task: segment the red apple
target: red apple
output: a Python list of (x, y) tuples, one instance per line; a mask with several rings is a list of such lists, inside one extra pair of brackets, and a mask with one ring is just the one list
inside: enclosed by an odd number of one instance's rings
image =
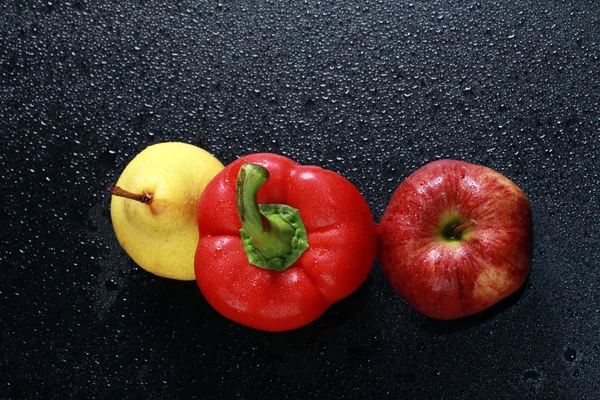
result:
[(383, 216), (378, 229), (379, 256), (385, 274), (391, 284), (408, 303), (427, 316), (443, 320), (455, 319), (477, 313), (491, 306), (513, 293), (522, 286), (529, 272), (532, 258), (533, 240), (532, 217), (530, 204), (524, 192), (512, 181), (490, 168), (455, 160), (440, 160), (425, 165), (409, 176), (396, 190)]

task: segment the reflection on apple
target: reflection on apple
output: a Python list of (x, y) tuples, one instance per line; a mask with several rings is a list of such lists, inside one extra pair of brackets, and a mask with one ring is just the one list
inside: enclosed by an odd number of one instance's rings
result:
[(455, 160), (440, 160), (425, 165), (412, 174), (396, 189), (379, 225), (379, 256), (386, 276), (391, 284), (406, 301), (422, 313), (430, 317), (443, 320), (455, 319), (477, 313), (495, 304), (516, 291), (522, 286), (529, 272), (532, 258), (533, 236), (531, 206), (524, 192), (513, 182), (499, 173), (486, 167)]

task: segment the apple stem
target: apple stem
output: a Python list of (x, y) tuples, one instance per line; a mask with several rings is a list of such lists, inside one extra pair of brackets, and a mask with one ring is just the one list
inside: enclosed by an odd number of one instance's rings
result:
[(473, 227), (477, 225), (475, 221), (471, 219), (471, 220), (468, 221), (460, 225), (456, 226), (452, 229), (450, 233), (452, 237), (459, 237), (460, 233), (469, 228)]
[(145, 191), (140, 194), (130, 192), (120, 187), (113, 183), (108, 189), (111, 193), (113, 195), (141, 202), (145, 204), (150, 204), (153, 198), (152, 194), (145, 192)]

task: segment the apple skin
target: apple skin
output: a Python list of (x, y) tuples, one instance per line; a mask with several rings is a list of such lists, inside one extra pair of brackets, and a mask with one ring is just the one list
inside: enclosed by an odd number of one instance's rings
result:
[[(531, 206), (524, 192), (512, 181), (490, 168), (456, 160), (440, 160), (426, 164), (408, 177), (395, 191), (378, 227), (378, 254), (385, 275), (397, 292), (411, 305), (426, 316), (442, 320), (456, 319), (477, 313), (493, 305), (518, 290), (523, 284), (530, 270), (533, 248), (533, 234)], [(454, 238), (450, 237), (451, 227), (472, 221), (477, 225), (468, 227)]]

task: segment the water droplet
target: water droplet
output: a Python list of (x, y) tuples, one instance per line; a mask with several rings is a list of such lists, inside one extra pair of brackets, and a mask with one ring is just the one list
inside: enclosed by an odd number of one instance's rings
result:
[(576, 359), (577, 354), (576, 350), (570, 347), (568, 347), (563, 354), (564, 359), (569, 362), (574, 362)]
[(541, 377), (540, 373), (534, 370), (528, 370), (523, 374), (523, 378), (526, 380), (540, 380), (541, 378)]

